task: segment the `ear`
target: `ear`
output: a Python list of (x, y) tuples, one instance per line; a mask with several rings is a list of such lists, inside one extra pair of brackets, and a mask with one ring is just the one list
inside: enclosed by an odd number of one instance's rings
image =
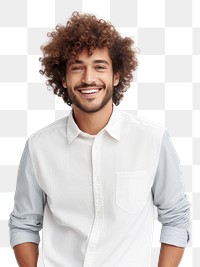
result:
[(62, 84), (64, 88), (67, 88), (67, 85), (65, 80), (63, 80)]
[(117, 74), (114, 74), (113, 81), (114, 86), (117, 86), (118, 85), (120, 76), (119, 73), (115, 73)]

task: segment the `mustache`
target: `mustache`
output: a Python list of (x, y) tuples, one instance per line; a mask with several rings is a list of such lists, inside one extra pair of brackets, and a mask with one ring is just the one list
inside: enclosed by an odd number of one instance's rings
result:
[(103, 87), (102, 83), (101, 85), (99, 84), (93, 83), (89, 84), (85, 83), (81, 82), (83, 83), (78, 84), (80, 85), (75, 86), (75, 90), (86, 88), (93, 87)]

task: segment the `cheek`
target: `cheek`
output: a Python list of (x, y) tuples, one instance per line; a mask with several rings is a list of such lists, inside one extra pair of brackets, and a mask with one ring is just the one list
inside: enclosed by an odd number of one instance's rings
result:
[(77, 85), (78, 84), (80, 84), (80, 79), (79, 75), (75, 75), (77, 76), (69, 77), (66, 79), (66, 83), (69, 87), (73, 87)]

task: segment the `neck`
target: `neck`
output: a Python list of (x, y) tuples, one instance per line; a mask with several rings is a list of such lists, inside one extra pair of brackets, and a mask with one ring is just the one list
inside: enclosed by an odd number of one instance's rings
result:
[(112, 106), (112, 102), (110, 103), (97, 112), (90, 113), (84, 112), (79, 109), (75, 106), (73, 107), (73, 111), (74, 119), (80, 130), (86, 133), (93, 135), (95, 135), (103, 129), (107, 124), (111, 116), (113, 107)]

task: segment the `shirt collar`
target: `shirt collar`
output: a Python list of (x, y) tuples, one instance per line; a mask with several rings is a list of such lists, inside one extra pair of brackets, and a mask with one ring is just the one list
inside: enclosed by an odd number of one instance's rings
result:
[(120, 136), (121, 122), (121, 114), (120, 112), (114, 104), (113, 105), (113, 110), (112, 114), (108, 123), (105, 127), (104, 129), (114, 138), (118, 140), (120, 140)]
[(67, 124), (67, 137), (69, 144), (81, 133), (81, 131), (78, 127), (74, 120), (73, 115), (73, 110), (71, 110), (68, 117)]
[[(105, 128), (100, 131), (101, 133), (104, 129), (105, 130), (114, 138), (118, 140), (120, 140), (120, 134), (121, 118), (120, 114), (121, 115), (119, 111), (113, 103), (113, 111), (108, 123), (105, 127)], [(73, 110), (71, 110), (68, 117), (67, 124), (67, 137), (69, 144), (72, 143), (75, 138), (82, 132), (78, 127), (74, 120), (73, 115)]]

